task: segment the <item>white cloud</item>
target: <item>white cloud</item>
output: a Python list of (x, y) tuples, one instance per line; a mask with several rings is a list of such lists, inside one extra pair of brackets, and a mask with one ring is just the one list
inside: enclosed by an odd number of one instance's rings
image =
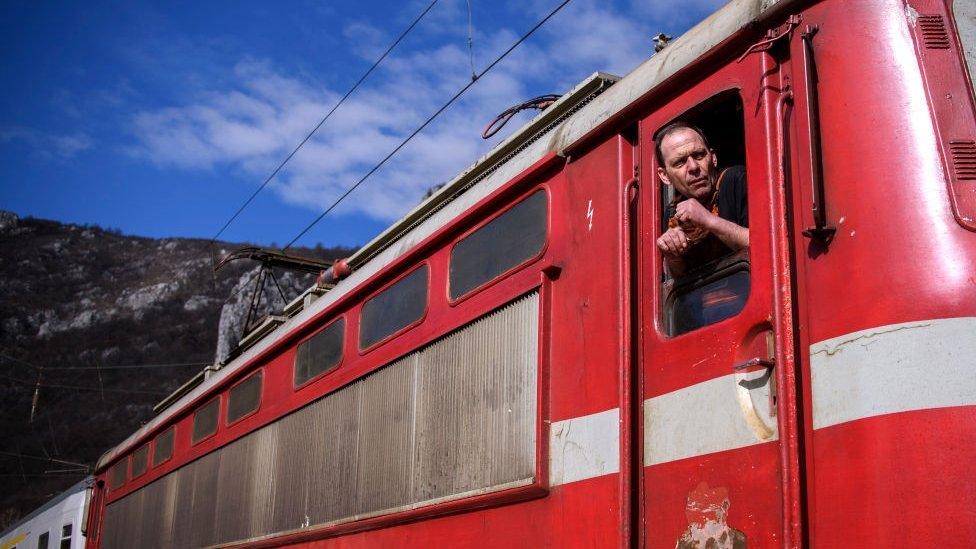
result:
[(84, 132), (77, 132), (66, 134), (47, 133), (36, 129), (16, 126), (0, 129), (0, 143), (13, 142), (22, 142), (29, 146), (33, 153), (43, 158), (71, 159), (81, 152), (91, 149), (94, 145), (94, 140)]
[[(482, 80), (349, 198), (338, 211), (358, 211), (379, 219), (394, 219), (414, 205), (429, 187), (450, 179), (490, 147), (478, 137), (484, 124), (505, 108), (538, 93), (563, 92), (595, 70), (626, 72), (652, 53), (651, 31), (636, 20), (594, 0), (572, 4)], [(132, 120), (137, 143), (130, 152), (159, 165), (189, 170), (236, 170), (260, 183), (336, 102), (345, 90), (323, 88), (297, 76), (285, 74), (258, 60), (240, 61), (228, 86), (197, 97), (191, 104), (138, 112)], [(454, 37), (449, 41), (425, 40), (425, 47), (395, 52), (292, 160), (270, 187), (283, 201), (322, 211), (470, 79), (470, 64), (465, 42)], [(357, 54), (371, 60), (392, 37), (364, 23), (350, 23), (344, 32)], [(506, 49), (525, 29), (483, 29), (474, 36), (481, 67)], [(449, 11), (439, 14), (424, 30), (426, 36), (437, 35), (439, 25), (456, 30), (459, 17), (466, 23), (466, 11), (458, 9), (456, 1)], [(514, 120), (493, 142), (509, 133), (534, 112)]]

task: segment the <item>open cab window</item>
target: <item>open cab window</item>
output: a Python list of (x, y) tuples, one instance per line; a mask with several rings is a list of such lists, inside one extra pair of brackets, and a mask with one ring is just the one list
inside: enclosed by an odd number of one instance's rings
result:
[[(662, 326), (668, 336), (677, 336), (734, 316), (742, 310), (748, 298), (751, 284), (749, 248), (737, 250), (727, 247), (715, 235), (699, 234), (686, 255), (683, 270), (672, 272), (665, 266), (661, 275)], [(711, 204), (703, 204), (711, 213), (748, 229), (745, 160), (745, 138), (742, 100), (738, 93), (732, 90), (717, 95), (671, 122), (683, 122), (701, 131), (718, 163), (713, 172), (717, 180), (715, 198)], [(659, 236), (680, 223), (674, 217), (678, 204), (686, 198), (676, 190), (676, 185), (661, 183), (661, 222)], [(661, 139), (662, 132), (670, 123), (655, 132), (655, 147)], [(701, 253), (706, 246), (711, 252)]]

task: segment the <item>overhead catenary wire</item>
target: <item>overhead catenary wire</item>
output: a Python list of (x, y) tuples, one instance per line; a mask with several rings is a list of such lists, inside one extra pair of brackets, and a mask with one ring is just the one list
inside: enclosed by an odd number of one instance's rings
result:
[(473, 28), (472, 9), (471, 0), (466, 0), (468, 13), (468, 35), (467, 40), (469, 52), (469, 58), (471, 70), (471, 76), (472, 80), (476, 80), (478, 77), (475, 69), (473, 49)]
[(113, 365), (77, 366), (46, 366), (42, 367), (22, 359), (13, 357), (4, 353), (0, 353), (0, 358), (19, 363), (38, 370), (42, 369), (46, 371), (74, 371), (97, 370), (134, 369), (148, 369), (199, 366), (205, 366), (213, 364), (213, 361), (201, 362), (161, 363), (137, 364)]
[(293, 238), (282, 250), (287, 250), (316, 225), (340, 203), (406, 145), (444, 111), (449, 107), (479, 80), (547, 22), (572, 0), (564, 0), (525, 33), (500, 55), (493, 60), (488, 66), (473, 78), (445, 103), (438, 109), (354, 184), (341, 195), (324, 211)]
[(211, 239), (211, 245), (248, 206), (254, 199), (284, 167), (291, 159), (311, 138), (325, 123), (332, 115), (345, 101), (366, 79), (433, 7), (439, 0), (432, 0), (413, 20), (410, 24), (390, 45), (383, 53), (316, 125), (299, 143), (277, 166), (272, 172), (217, 232)]
[(133, 369), (150, 369), (165, 368), (188, 367), (195, 366), (195, 367), (212, 365), (213, 361), (205, 362), (164, 363), (158, 364), (143, 364), (111, 365), (80, 366), (72, 367), (44, 367), (44, 371), (61, 371), (110, 370)]
[[(53, 388), (69, 390), (82, 390), (101, 391), (128, 394), (141, 394), (163, 396), (169, 393), (156, 391), (148, 391), (132, 389), (118, 389), (67, 385), (43, 383), (42, 388)], [(9, 376), (0, 375), (0, 379), (5, 379), (25, 385), (25, 388), (34, 386), (35, 382), (28, 380), (24, 380)]]
[(86, 464), (49, 457), (29, 455), (18, 452), (0, 451), (0, 456), (6, 456), (11, 457), (24, 458), (33, 460), (50, 462), (81, 467), (87, 467)]

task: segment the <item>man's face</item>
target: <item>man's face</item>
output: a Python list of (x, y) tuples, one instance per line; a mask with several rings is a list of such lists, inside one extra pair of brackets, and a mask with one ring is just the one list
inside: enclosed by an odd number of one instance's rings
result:
[(681, 128), (667, 135), (661, 143), (661, 150), (665, 165), (658, 167), (658, 174), (663, 183), (674, 185), (678, 193), (689, 198), (694, 198), (702, 202), (710, 199), (715, 186), (717, 174), (717, 157), (707, 146), (704, 140), (696, 131), (686, 128)]

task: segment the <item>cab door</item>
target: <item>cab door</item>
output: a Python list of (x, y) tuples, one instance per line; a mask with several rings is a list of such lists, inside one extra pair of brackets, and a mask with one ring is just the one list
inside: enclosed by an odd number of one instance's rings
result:
[[(800, 543), (793, 357), (790, 270), (784, 192), (786, 181), (780, 164), (784, 115), (790, 99), (777, 62), (766, 52), (757, 52), (738, 62), (732, 60), (640, 121), (641, 181), (636, 308), (639, 316), (640, 454), (639, 492), (643, 547), (783, 547)], [(668, 198), (656, 174), (655, 131), (680, 118), (701, 127), (717, 152), (720, 167), (744, 163), (747, 180), (750, 245), (746, 252), (723, 259), (692, 275), (673, 280), (667, 276), (655, 240), (663, 233)]]

